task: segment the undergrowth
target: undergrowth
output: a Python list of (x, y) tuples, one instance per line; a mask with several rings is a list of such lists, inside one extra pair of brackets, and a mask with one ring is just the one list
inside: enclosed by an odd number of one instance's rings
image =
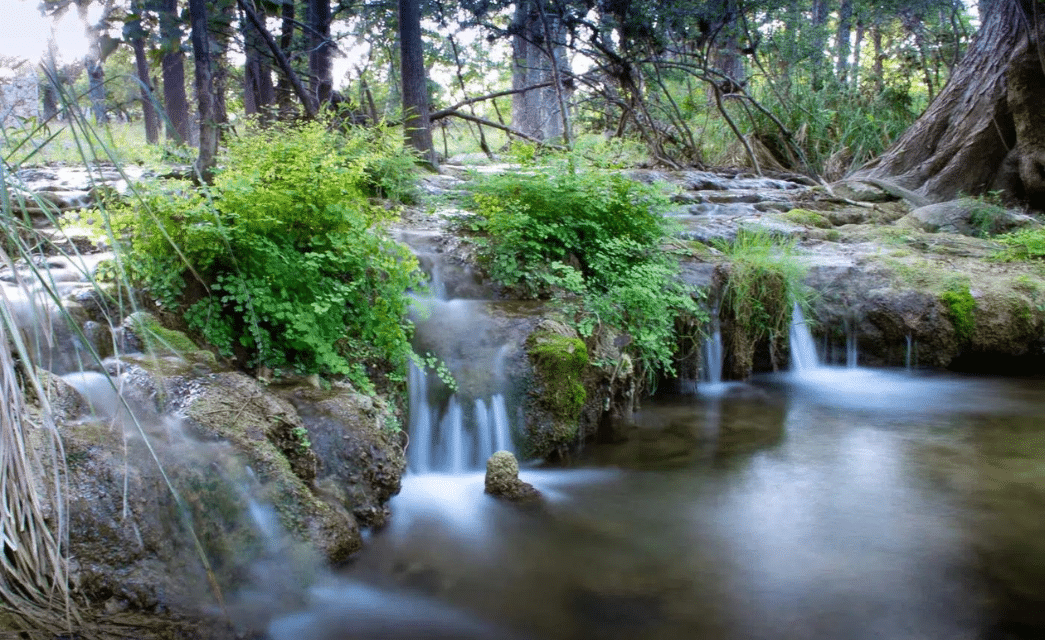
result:
[(410, 159), (375, 131), (336, 133), (317, 122), (300, 126), (253, 130), (230, 141), (211, 189), (204, 191), (184, 182), (163, 182), (143, 188), (138, 200), (112, 213), (113, 225), (124, 240), (124, 253), (131, 279), (163, 307), (180, 312), (189, 326), (225, 357), (233, 357), (241, 366), (272, 369), (274, 373), (341, 374), (363, 389), (371, 388), (370, 372), (401, 374), (410, 352), (411, 326), (406, 316), (406, 290), (419, 286), (423, 279), (412, 254), (389, 238), (382, 228), (390, 214), (370, 202), (371, 195), (410, 197)]
[(638, 365), (645, 383), (651, 386), (659, 374), (673, 374), (676, 316), (702, 314), (689, 291), (678, 280), (678, 256), (662, 247), (671, 229), (663, 214), (668, 200), (656, 187), (639, 183), (617, 173), (592, 167), (578, 172), (569, 160), (519, 173), (494, 176), (476, 181), (472, 187), (473, 206), (479, 215), (461, 223), (475, 232), (481, 263), (494, 280), (524, 298), (560, 298), (571, 313), (578, 331), (587, 339), (603, 328), (613, 328), (628, 335), (626, 351)]

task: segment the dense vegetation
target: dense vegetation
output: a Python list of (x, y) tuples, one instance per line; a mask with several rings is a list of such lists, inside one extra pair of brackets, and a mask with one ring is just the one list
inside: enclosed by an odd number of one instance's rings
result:
[(597, 169), (575, 170), (569, 159), (521, 172), (479, 179), (471, 188), (478, 221), (470, 219), (465, 223), (484, 234), (478, 238), (481, 262), (496, 281), (523, 297), (560, 297), (571, 312), (581, 335), (588, 337), (606, 328), (627, 334), (625, 351), (631, 354), (650, 384), (658, 374), (673, 373), (676, 318), (704, 314), (678, 278), (678, 256), (665, 246), (671, 229), (668, 219), (663, 216), (668, 198), (657, 187), (641, 184), (615, 172)]
[(210, 189), (197, 190), (187, 182), (165, 182), (145, 189), (140, 199), (115, 211), (112, 224), (124, 243), (123, 255), (132, 281), (168, 310), (180, 310), (188, 327), (225, 356), (236, 358), (242, 366), (303, 374), (342, 374), (364, 389), (372, 387), (367, 371), (401, 375), (410, 351), (406, 291), (419, 286), (422, 278), (412, 254), (389, 238), (381, 226), (390, 213), (369, 199), (377, 194), (408, 197), (412, 161), (383, 130), (358, 130), (345, 134), (315, 123), (256, 130), (230, 140), (219, 171)]

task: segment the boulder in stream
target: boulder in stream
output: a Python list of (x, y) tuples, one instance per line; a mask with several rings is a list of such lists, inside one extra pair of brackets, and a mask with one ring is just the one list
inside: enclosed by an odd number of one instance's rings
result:
[(531, 485), (518, 478), (519, 470), (518, 461), (511, 452), (502, 450), (494, 453), (487, 461), (486, 465), (485, 486), (485, 493), (513, 502), (530, 502), (541, 498), (540, 492)]

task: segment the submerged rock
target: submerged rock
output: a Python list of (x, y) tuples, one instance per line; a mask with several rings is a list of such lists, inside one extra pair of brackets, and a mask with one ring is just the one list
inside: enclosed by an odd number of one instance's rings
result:
[(494, 453), (488, 460), (486, 465), (485, 492), (496, 497), (515, 502), (529, 502), (541, 498), (540, 492), (531, 485), (519, 479), (519, 468), (517, 460), (511, 452), (502, 450)]

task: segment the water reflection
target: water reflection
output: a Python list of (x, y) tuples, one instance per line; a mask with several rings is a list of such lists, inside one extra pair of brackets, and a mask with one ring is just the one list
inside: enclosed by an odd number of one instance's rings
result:
[[(519, 509), (482, 495), (482, 476), (410, 476), (393, 504), (394, 523), (372, 537), (366, 550), (345, 573), (346, 584), (366, 585), (366, 604), (379, 614), (360, 611), (356, 596), (318, 597), (302, 619), (330, 631), (316, 638), (400, 638), (459, 637), (519, 637), (557, 639), (872, 639), (1036, 638), (1045, 583), (1045, 431), (1039, 421), (1045, 407), (1041, 382), (841, 369), (836, 377), (769, 376), (718, 394), (665, 396), (648, 403), (622, 431), (625, 443), (589, 446), (572, 470), (524, 470), (523, 478), (543, 491), (547, 499), (538, 507)], [(392, 612), (398, 601), (408, 624), (397, 630)], [(431, 611), (431, 629), (410, 621)]]

